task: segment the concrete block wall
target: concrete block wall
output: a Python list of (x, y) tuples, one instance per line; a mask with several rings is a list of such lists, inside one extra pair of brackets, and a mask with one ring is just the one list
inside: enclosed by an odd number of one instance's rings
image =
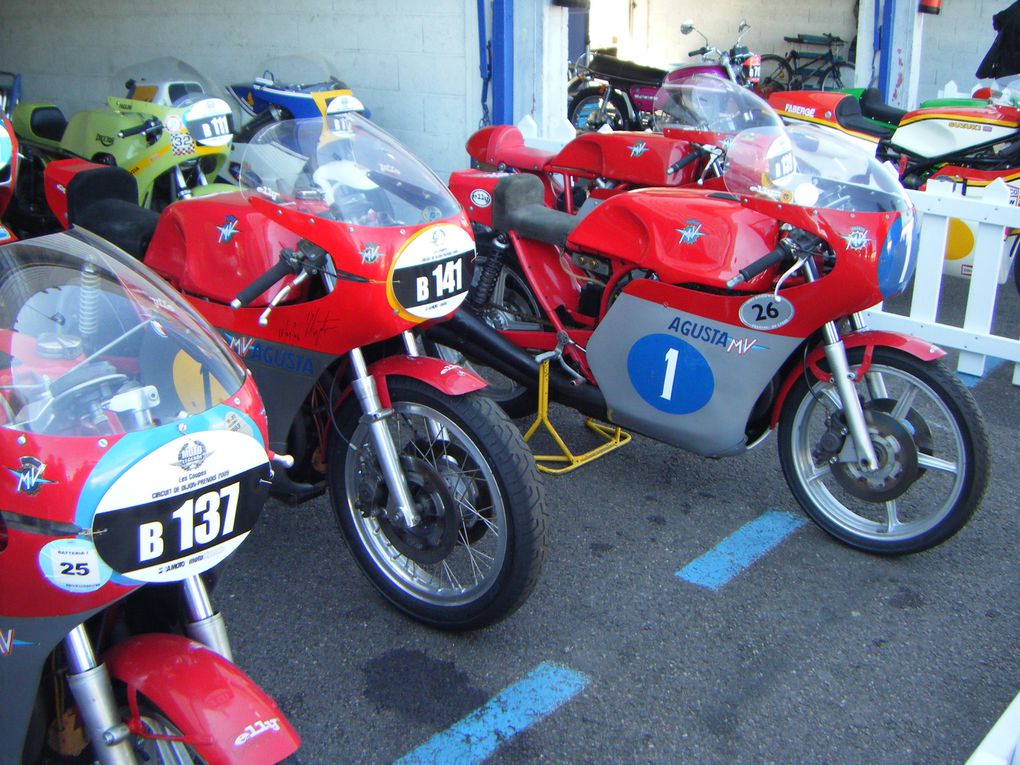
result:
[(961, 90), (968, 90), (980, 81), (974, 76), (978, 66), (995, 39), (996, 34), (992, 26), (992, 16), (1010, 6), (1010, 0), (969, 0), (962, 2), (943, 0), (941, 13), (937, 15), (925, 15), (923, 23), (923, 47), (922, 66), (919, 83), (919, 99), (934, 98), (949, 80), (954, 80)]
[(353, 0), (290, 0), (286, 4), (264, 0), (180, 0), (165, 4), (120, 0), (78, 0), (4, 0), (3, 23), (0, 27), (0, 68), (22, 73), (25, 100), (49, 100), (68, 113), (104, 104), (108, 95), (123, 95), (123, 83), (112, 81), (117, 70), (158, 57), (174, 56), (197, 68), (218, 85), (251, 80), (270, 58), (308, 52), (324, 56), (370, 109), (374, 120), (410, 147), (444, 179), (451, 170), (466, 166), (465, 139), (476, 127), (481, 116), (475, 0), (381, 0), (372, 4)]

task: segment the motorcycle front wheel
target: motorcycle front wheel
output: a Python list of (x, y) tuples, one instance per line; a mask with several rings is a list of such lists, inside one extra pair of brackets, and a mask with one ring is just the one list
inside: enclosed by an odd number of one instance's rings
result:
[[(979, 506), (988, 481), (990, 447), (983, 419), (966, 387), (938, 361), (923, 361), (894, 349), (877, 348), (864, 379), (857, 383), (873, 444), (880, 463), (876, 471), (863, 471), (849, 453), (853, 449), (851, 436), (845, 434), (841, 402), (833, 383), (801, 378), (790, 391), (778, 424), (779, 454), (786, 482), (805, 512), (829, 534), (852, 547), (878, 554), (916, 553), (942, 543), (962, 528)], [(847, 351), (854, 374), (863, 362), (863, 348)]]
[(492, 401), (477, 393), (452, 397), (410, 378), (389, 378), (388, 386), (393, 414), (386, 420), (422, 522), (412, 529), (404, 526), (395, 512), (375, 454), (371, 435), (353, 396), (340, 411), (328, 454), (328, 479), (333, 509), (344, 538), (363, 572), (384, 597), (401, 610), (425, 624), (448, 630), (466, 630), (488, 626), (510, 615), (525, 602), (538, 581), (545, 555), (546, 506), (539, 473), (517, 429)]
[(607, 123), (614, 131), (640, 129), (640, 125), (632, 125), (629, 118), (627, 105), (622, 96), (614, 91), (610, 91), (603, 116), (599, 114), (604, 96), (602, 87), (590, 87), (579, 89), (568, 104), (568, 118), (575, 129), (581, 131), (595, 131)]

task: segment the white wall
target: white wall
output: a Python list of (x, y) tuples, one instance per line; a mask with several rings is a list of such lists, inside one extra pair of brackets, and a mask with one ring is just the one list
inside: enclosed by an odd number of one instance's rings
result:
[(922, 66), (919, 87), (920, 100), (935, 97), (948, 80), (954, 80), (961, 90), (970, 90), (978, 81), (975, 75), (978, 66), (994, 40), (996, 34), (992, 26), (992, 16), (1010, 6), (1010, 0), (968, 0), (961, 2), (954, 0), (943, 0), (940, 15), (924, 15)]
[(805, 33), (818, 34), (830, 32), (850, 41), (855, 32), (852, 0), (834, 0), (828, 3), (817, 0), (716, 0), (710, 3), (696, 0), (635, 0), (629, 14), (626, 2), (619, 0), (591, 0), (592, 13), (591, 34), (593, 46), (609, 45), (612, 36), (618, 36), (621, 56), (632, 56), (642, 63), (664, 66), (688, 61), (687, 52), (702, 46), (703, 40), (696, 32), (684, 37), (680, 31), (681, 22), (690, 19), (708, 39), (710, 45), (722, 49), (729, 48), (735, 41), (739, 22), (745, 18), (752, 26), (742, 39), (755, 52), (785, 54), (791, 46), (782, 37)]
[(126, 66), (162, 56), (176, 56), (202, 71), (215, 83), (244, 82), (261, 73), (260, 63), (275, 56), (312, 52), (324, 55), (371, 111), (374, 120), (406, 144), (444, 178), (452, 170), (467, 165), (464, 143), (481, 118), (475, 0), (293, 0), (283, 3), (266, 0), (176, 0), (172, 3), (154, 3), (148, 0), (3, 0), (3, 22), (0, 26), (0, 68), (22, 73), (25, 100), (52, 100), (67, 113), (103, 104), (107, 95), (123, 95), (123, 89), (112, 90), (111, 75)]
[[(742, 39), (755, 52), (785, 54), (791, 46), (782, 39), (800, 33), (833, 33), (849, 41), (856, 33), (853, 0), (716, 0), (710, 4), (696, 0), (635, 0), (629, 9), (627, 0), (591, 0), (592, 18), (590, 27), (593, 46), (611, 45), (616, 36), (621, 55), (643, 63), (662, 66), (688, 61), (686, 52), (701, 46), (703, 40), (696, 34), (684, 37), (680, 32), (681, 21), (691, 19), (714, 47), (727, 48), (734, 41), (739, 20), (746, 19), (752, 26)], [(961, 89), (970, 89), (977, 81), (973, 74), (995, 36), (991, 23), (992, 15), (1006, 8), (1011, 0), (943, 0), (941, 15), (923, 14), (922, 59), (920, 63), (919, 100), (931, 98), (950, 80), (955, 80)], [(898, 13), (916, 15), (917, 0), (896, 0)], [(860, 56), (870, 55), (872, 42), (869, 38), (859, 45)]]

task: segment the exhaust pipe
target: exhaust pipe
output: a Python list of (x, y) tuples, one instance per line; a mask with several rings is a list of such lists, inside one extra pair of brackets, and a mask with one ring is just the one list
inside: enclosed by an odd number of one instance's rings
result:
[[(537, 391), (539, 375), (539, 364), (531, 355), (505, 338), (497, 331), (467, 310), (461, 309), (445, 322), (431, 326), (426, 331), (427, 336), (435, 342), (456, 349), (469, 358), (494, 369), (517, 382)], [(553, 366), (550, 366), (549, 391), (552, 400), (576, 409), (584, 415), (608, 421), (607, 409), (603, 393), (595, 386), (586, 382), (578, 382)]]

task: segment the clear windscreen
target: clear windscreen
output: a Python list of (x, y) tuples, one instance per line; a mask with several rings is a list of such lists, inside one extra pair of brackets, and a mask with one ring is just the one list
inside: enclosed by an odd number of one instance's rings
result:
[(45, 434), (75, 436), (113, 435), (163, 425), (212, 408), (240, 389), (246, 373), (199, 316), (161, 280), (136, 261), (97, 237), (77, 231), (20, 241), (0, 247), (0, 426)]
[(299, 206), (304, 214), (355, 225), (379, 227), (422, 224), (446, 219), (460, 212), (459, 204), (438, 177), (405, 149), (391, 136), (358, 114), (346, 113), (305, 120), (290, 120), (272, 124), (254, 136), (242, 155), (239, 181), (246, 195), (259, 197), (281, 206)]
[(664, 84), (657, 94), (654, 107), (654, 128), (661, 132), (670, 130), (692, 132), (733, 134), (751, 128), (760, 127), (781, 126), (782, 122), (777, 113), (762, 99), (748, 89), (721, 77), (703, 74), (693, 76), (681, 82)]
[(863, 212), (890, 212), (911, 209), (911, 204), (894, 170), (840, 138), (809, 126), (755, 128), (744, 131), (734, 137), (727, 149), (723, 177), (727, 190), (738, 195), (758, 196), (783, 203), (802, 206)]

